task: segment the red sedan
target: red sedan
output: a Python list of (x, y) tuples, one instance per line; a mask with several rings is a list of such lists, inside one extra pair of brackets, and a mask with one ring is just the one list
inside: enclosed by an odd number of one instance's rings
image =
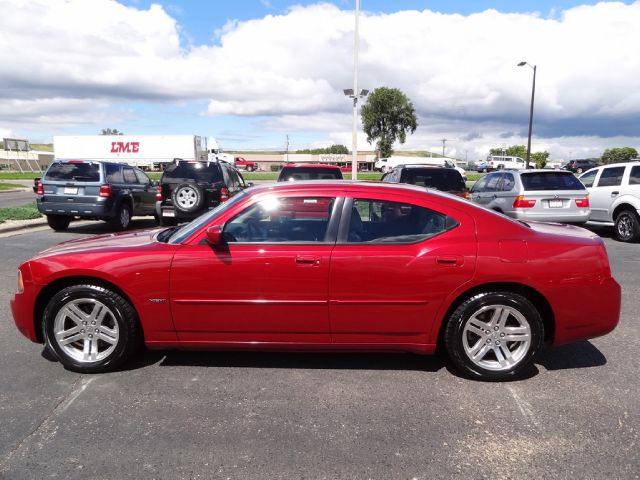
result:
[(611, 273), (603, 240), (587, 230), (567, 225), (516, 221), (447, 194), (407, 185), (335, 181), (272, 184), (251, 188), (183, 227), (107, 235), (67, 242), (44, 251), (20, 266), (18, 291), (11, 303), (17, 328), (32, 341), (45, 343), (65, 367), (78, 372), (104, 372), (120, 366), (142, 341), (150, 349), (370, 350), (432, 353), (441, 346), (462, 374), (488, 380), (512, 379), (525, 371), (542, 343), (559, 344), (603, 335), (615, 328), (619, 318), (621, 290)]

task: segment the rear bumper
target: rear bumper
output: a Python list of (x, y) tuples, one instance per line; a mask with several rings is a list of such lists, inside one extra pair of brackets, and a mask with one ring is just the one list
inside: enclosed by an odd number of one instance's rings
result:
[(108, 218), (114, 216), (114, 212), (111, 204), (106, 202), (94, 203), (69, 203), (53, 201), (44, 201), (41, 199), (37, 199), (37, 207), (40, 213), (47, 215), (54, 215), (77, 216), (89, 218)]
[(528, 221), (526, 220), (535, 221), (547, 222), (568, 223), (585, 223), (588, 221), (590, 213), (588, 209), (582, 212), (555, 212), (550, 209), (543, 212), (512, 211), (509, 215), (519, 220)]

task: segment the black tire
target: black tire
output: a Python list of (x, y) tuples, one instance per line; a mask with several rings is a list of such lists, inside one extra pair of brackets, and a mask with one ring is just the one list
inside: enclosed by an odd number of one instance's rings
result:
[(640, 241), (640, 219), (638, 218), (638, 214), (630, 209), (624, 209), (616, 215), (614, 228), (616, 239), (623, 242), (632, 243)]
[(253, 165), (249, 165), (247, 168), (247, 169), (249, 172), (253, 172), (255, 171), (257, 167)]
[(158, 221), (160, 226), (173, 226), (177, 225), (177, 221), (175, 218), (171, 217), (159, 217)]
[(108, 220), (108, 221), (113, 228), (118, 231), (122, 231), (126, 230), (129, 226), (131, 221), (131, 209), (128, 204), (122, 203), (116, 211), (116, 215)]
[[(534, 356), (541, 346), (544, 335), (544, 327), (540, 314), (532, 303), (525, 297), (516, 293), (495, 291), (477, 294), (462, 303), (453, 313), (448, 320), (444, 337), (445, 347), (456, 369), (467, 377), (488, 381), (503, 381), (517, 378), (530, 368)], [(507, 340), (511, 336), (514, 340)]]
[(91, 284), (82, 284), (64, 288), (52, 297), (44, 310), (42, 327), (47, 348), (53, 353), (66, 369), (81, 373), (100, 373), (114, 370), (129, 358), (138, 347), (141, 339), (141, 331), (136, 312), (130, 303), (119, 294), (100, 286)]
[(50, 227), (55, 231), (65, 231), (69, 225), (71, 220), (71, 216), (59, 215), (47, 215), (47, 222)]
[(192, 213), (198, 211), (202, 207), (204, 200), (204, 193), (202, 188), (198, 185), (194, 183), (184, 183), (179, 185), (172, 191), (172, 197), (173, 205), (175, 209), (185, 213)]

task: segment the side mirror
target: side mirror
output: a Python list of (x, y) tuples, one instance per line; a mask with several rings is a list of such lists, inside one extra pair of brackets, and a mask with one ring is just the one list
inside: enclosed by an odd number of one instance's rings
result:
[(254, 186), (254, 182), (246, 182), (246, 186), (248, 187), (252, 187)]
[(219, 246), (223, 244), (222, 233), (222, 225), (215, 225), (210, 227), (206, 231), (206, 240), (209, 245), (214, 246)]

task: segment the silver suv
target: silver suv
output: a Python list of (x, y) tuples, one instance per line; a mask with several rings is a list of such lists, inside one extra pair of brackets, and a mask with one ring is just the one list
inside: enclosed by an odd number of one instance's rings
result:
[(588, 171), (579, 177), (590, 193), (591, 210), (590, 223), (614, 226), (616, 239), (625, 242), (635, 242), (640, 241), (640, 161), (612, 164), (597, 167)]
[(532, 170), (505, 170), (489, 173), (476, 182), (470, 190), (471, 201), (514, 218), (522, 220), (530, 220), (579, 224), (583, 224), (588, 220), (590, 212), (589, 203), (589, 195), (584, 185), (569, 171), (534, 169)]

